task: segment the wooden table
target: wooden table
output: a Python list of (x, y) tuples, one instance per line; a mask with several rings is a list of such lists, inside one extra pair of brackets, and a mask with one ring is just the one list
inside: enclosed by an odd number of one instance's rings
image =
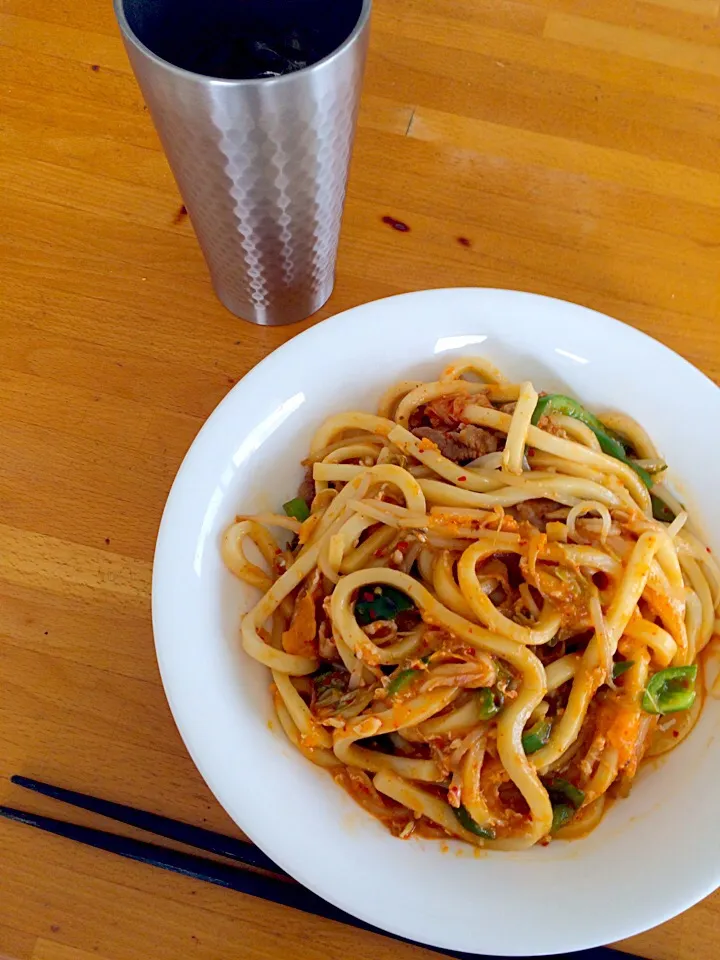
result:
[[(195, 238), (122, 49), (108, 0), (5, 0), (0, 17), (0, 176), (2, 184), (0, 352), (0, 801), (47, 812), (58, 808), (11, 787), (7, 777), (16, 771), (237, 834), (200, 779), (175, 730), (155, 668), (150, 619), (150, 574), (155, 534), (172, 477), (202, 422), (240, 376), (300, 327), (265, 329), (238, 321), (215, 301)], [(489, 285), (524, 289), (577, 301), (619, 317), (669, 344), (712, 377), (719, 377), (718, 252), (720, 245), (720, 0), (376, 0), (371, 51), (343, 231), (336, 290), (322, 317), (374, 298), (427, 286)], [(115, 858), (6, 822), (0, 822), (0, 956), (21, 960), (174, 960), (180, 958), (399, 960), (432, 954)], [(622, 946), (652, 960), (711, 960), (720, 954), (720, 893), (685, 915)], [(393, 230), (384, 217), (402, 219), (410, 231)]]

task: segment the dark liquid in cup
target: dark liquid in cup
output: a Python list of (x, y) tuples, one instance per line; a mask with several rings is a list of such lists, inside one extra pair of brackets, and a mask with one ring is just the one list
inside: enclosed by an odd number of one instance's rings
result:
[(192, 72), (207, 76), (228, 79), (253, 79), (272, 78), (295, 72), (311, 65), (328, 56), (349, 36), (358, 20), (363, 0), (203, 0), (129, 0), (125, 9), (131, 28), (141, 41), (162, 59)]
[(211, 31), (199, 39), (182, 64), (184, 68), (200, 74), (231, 79), (252, 79), (278, 77), (304, 68), (323, 58), (321, 38), (315, 30), (304, 28), (278, 30), (262, 24), (251, 31), (221, 34)]

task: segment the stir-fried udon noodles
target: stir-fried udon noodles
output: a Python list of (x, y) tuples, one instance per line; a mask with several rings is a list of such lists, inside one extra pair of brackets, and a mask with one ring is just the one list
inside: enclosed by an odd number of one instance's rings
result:
[[(242, 620), (242, 643), (248, 654), (271, 669), (275, 709), (285, 734), (305, 757), (322, 768), (396, 835), (451, 836), (494, 849), (520, 849), (554, 838), (580, 836), (597, 824), (611, 798), (627, 796), (642, 760), (671, 750), (691, 729), (703, 702), (703, 679), (698, 658), (715, 633), (720, 587), (720, 571), (683, 509), (662, 483), (666, 467), (642, 426), (618, 413), (596, 416), (569, 396), (538, 393), (530, 382), (511, 383), (484, 360), (468, 358), (445, 369), (436, 382), (398, 382), (382, 396), (377, 415), (356, 411), (329, 416), (313, 437), (300, 494), (284, 505), (284, 513), (239, 517), (225, 534), (222, 549), (227, 568), (263, 595)], [(245, 553), (250, 540), (265, 561), (252, 562)]]

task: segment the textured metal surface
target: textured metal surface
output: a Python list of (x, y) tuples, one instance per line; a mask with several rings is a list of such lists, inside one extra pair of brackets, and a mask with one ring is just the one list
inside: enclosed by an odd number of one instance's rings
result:
[(355, 32), (330, 57), (304, 70), (275, 79), (244, 81), (215, 80), (179, 69), (155, 56), (134, 36), (123, 13), (123, 0), (116, 0), (116, 11), (131, 64), (152, 116), (205, 257), (217, 295), (229, 310), (245, 319), (268, 325), (291, 323), (305, 318), (321, 307), (332, 293), (339, 233), (368, 38), (370, 0), (365, 0)]

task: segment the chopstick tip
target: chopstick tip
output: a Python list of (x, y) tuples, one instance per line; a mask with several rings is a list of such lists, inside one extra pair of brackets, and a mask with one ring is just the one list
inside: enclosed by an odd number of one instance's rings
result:
[(26, 777), (19, 775), (12, 775), (10, 778), (10, 782), (16, 785), (26, 787), (35, 782)]

